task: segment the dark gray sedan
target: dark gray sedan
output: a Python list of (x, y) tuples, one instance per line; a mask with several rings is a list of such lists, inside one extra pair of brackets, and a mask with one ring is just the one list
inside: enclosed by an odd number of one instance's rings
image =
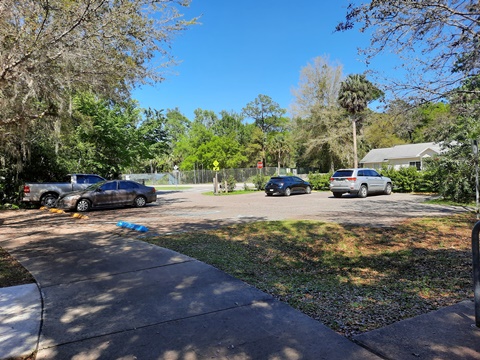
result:
[(92, 185), (83, 190), (69, 193), (61, 196), (57, 201), (55, 207), (59, 209), (70, 210), (76, 210), (80, 212), (84, 212), (90, 210), (91, 208), (129, 206), (142, 207), (148, 203), (155, 202), (157, 198), (155, 187), (146, 186), (136, 182), (127, 180), (113, 180), (111, 181), (103, 181)]

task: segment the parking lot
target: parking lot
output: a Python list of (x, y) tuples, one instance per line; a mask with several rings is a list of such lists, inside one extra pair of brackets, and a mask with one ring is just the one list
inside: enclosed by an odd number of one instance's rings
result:
[(383, 195), (372, 196), (362, 199), (345, 195), (341, 198), (334, 198), (330, 192), (314, 192), (308, 195), (276, 196), (267, 197), (263, 192), (253, 192), (249, 194), (222, 196), (209, 196), (201, 193), (212, 189), (208, 186), (197, 186), (188, 190), (159, 192), (157, 202), (142, 208), (126, 208), (94, 210), (86, 213), (88, 219), (73, 219), (73, 213), (57, 214), (38, 209), (0, 212), (0, 220), (6, 224), (16, 223), (28, 227), (54, 226), (71, 228), (77, 221), (105, 231), (107, 227), (114, 226), (119, 220), (147, 226), (150, 234), (160, 234), (193, 230), (221, 226), (239, 222), (281, 220), (314, 220), (373, 226), (392, 226), (408, 218), (432, 216), (443, 216), (465, 211), (462, 207), (426, 204), (427, 196), (395, 193), (389, 196)]

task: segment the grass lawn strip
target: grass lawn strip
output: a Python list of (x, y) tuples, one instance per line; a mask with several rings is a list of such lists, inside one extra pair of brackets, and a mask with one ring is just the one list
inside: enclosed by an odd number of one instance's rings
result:
[(388, 325), (403, 319), (419, 315), (472, 297), (471, 230), (476, 220), (474, 214), (466, 213), (461, 215), (449, 217), (408, 220), (393, 228), (374, 228), (310, 221), (262, 222), (237, 225), (204, 232), (176, 234), (148, 239), (151, 243), (177, 251), (210, 264), (276, 297), (348, 337)]

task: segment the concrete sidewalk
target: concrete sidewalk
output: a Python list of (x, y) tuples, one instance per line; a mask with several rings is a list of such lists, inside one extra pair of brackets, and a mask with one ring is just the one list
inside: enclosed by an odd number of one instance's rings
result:
[[(323, 325), (260, 291), (210, 266), (189, 257), (115, 233), (115, 228), (99, 231), (87, 226), (80, 230), (78, 226), (69, 234), (55, 234), (55, 230), (14, 236), (0, 242), (1, 246), (17, 258), (34, 276), (41, 290), (41, 295), (34, 284), (21, 288), (8, 288), (1, 291), (2, 336), (9, 335), (9, 342), (0, 341), (0, 358), (23, 356), (34, 351), (38, 340), (38, 359), (290, 359), (480, 359), (480, 331), (474, 326), (473, 303), (469, 301), (356, 337), (353, 343)], [(39, 320), (43, 300), (43, 325)], [(22, 321), (25, 327), (14, 327)], [(5, 298), (5, 291), (13, 293)], [(23, 307), (21, 318), (19, 307)]]
[(358, 336), (354, 338), (356, 342), (380, 355), (386, 359), (398, 359), (459, 360), (480, 359), (480, 328), (475, 327), (474, 305), (473, 301), (463, 301), (461, 303), (393, 324), (384, 328), (375, 330)]
[(40, 293), (36, 284), (27, 284), (18, 286), (4, 288), (0, 288), (0, 359), (20, 358), (28, 356), (36, 350), (37, 346), (41, 323), (42, 313), (42, 303)]

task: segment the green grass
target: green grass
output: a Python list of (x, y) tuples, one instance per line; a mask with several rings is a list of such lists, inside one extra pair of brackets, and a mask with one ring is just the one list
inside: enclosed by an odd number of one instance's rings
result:
[(475, 201), (474, 201), (467, 203), (460, 203), (449, 200), (446, 200), (442, 198), (436, 198), (428, 200), (424, 202), (430, 204), (435, 204), (453, 206), (462, 206), (467, 208), (474, 209), (476, 208), (476, 204)]
[(178, 234), (148, 239), (152, 243), (178, 251), (210, 264), (282, 300), (348, 337), (393, 323), (399, 320), (421, 314), (471, 297), (471, 254), (469, 238), (476, 217), (470, 213), (460, 216), (406, 221), (395, 228), (384, 229), (350, 226), (310, 221), (262, 222), (231, 226), (216, 230), (202, 232)]

